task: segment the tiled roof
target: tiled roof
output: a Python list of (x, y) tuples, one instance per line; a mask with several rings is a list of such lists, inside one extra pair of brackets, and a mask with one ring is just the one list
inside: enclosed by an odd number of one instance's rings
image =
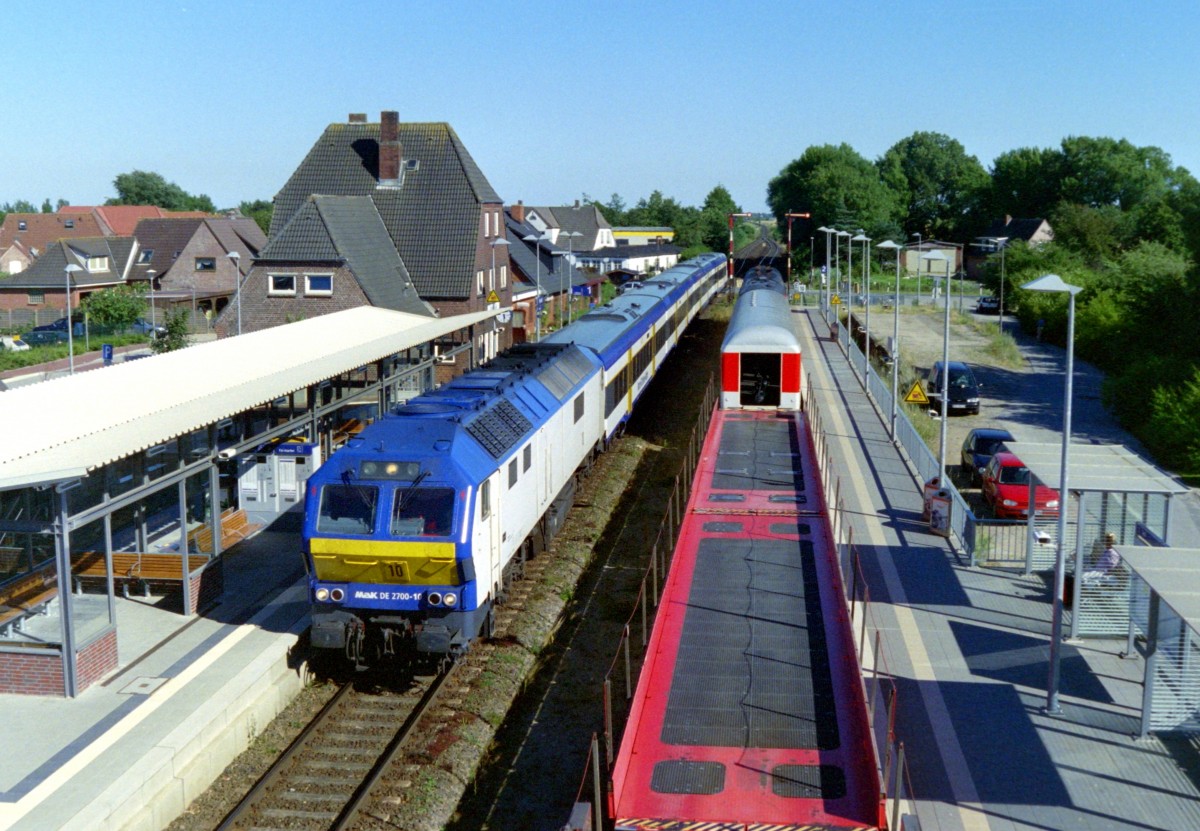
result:
[(583, 236), (576, 244), (593, 244), (597, 239), (600, 229), (611, 229), (609, 222), (593, 204), (558, 207), (528, 207), (525, 212), (536, 211), (548, 225), (567, 233), (577, 232)]
[[(65, 269), (68, 264), (78, 265), (82, 270), (73, 273), (72, 285), (85, 287), (114, 284), (123, 281), (133, 247), (133, 238), (102, 237), (74, 238), (54, 243), (27, 269), (0, 282), (0, 288), (40, 288), (61, 289), (65, 287)], [(88, 257), (108, 257), (107, 269), (94, 272), (86, 271)]]
[(267, 265), (272, 262), (297, 262), (346, 263), (373, 306), (430, 316), (433, 310), (420, 299), (405, 266), (395, 248), (372, 199), (368, 196), (347, 197), (312, 195), (281, 231), (273, 237), (256, 259), (256, 265)]
[(93, 206), (68, 206), (59, 209), (59, 214), (89, 214), (96, 218), (103, 235), (112, 235), (125, 236), (132, 235), (141, 220), (151, 218), (204, 218), (211, 215), (201, 211), (168, 211), (154, 205), (115, 205)]
[(1045, 220), (1041, 218), (1011, 218), (995, 220), (991, 223), (983, 236), (996, 238), (1001, 237), (1006, 237), (1010, 240), (1020, 240), (1028, 242), (1039, 230)]
[(402, 148), (401, 187), (378, 187), (379, 123), (340, 123), (328, 127), (275, 198), (270, 237), (273, 241), (304, 207), (310, 195), (370, 196), (419, 293), (426, 298), (468, 298), (473, 287), (475, 256), (479, 233), (481, 204), (501, 201), (450, 126), (445, 123), (400, 123), (397, 134)]
[[(95, 218), (91, 214), (72, 215), (33, 213), (26, 214), (8, 213), (0, 227), (0, 250), (6, 249), (14, 242), (19, 240), (31, 254), (35, 249), (39, 256), (55, 241), (63, 238), (72, 237), (103, 236), (103, 232)], [(25, 230), (19, 230), (21, 222), (25, 223)], [(68, 222), (74, 227), (66, 227)]]
[(185, 249), (202, 226), (206, 226), (219, 243), (221, 250), (212, 252), (212, 256), (223, 256), (234, 250), (240, 254), (239, 265), (243, 274), (249, 271), (253, 259), (266, 243), (265, 235), (253, 220), (245, 217), (223, 218), (208, 217), (196, 218), (145, 219), (138, 223), (135, 233), (140, 250), (138, 260), (132, 275), (134, 279), (145, 280), (148, 269), (154, 269), (160, 282), (174, 265), (178, 254)]
[[(580, 284), (583, 278), (580, 272), (568, 263), (565, 250), (544, 240), (540, 244), (523, 240), (527, 236), (539, 236), (540, 232), (529, 224), (516, 222), (506, 213), (506, 237), (510, 243), (509, 256), (515, 272), (531, 285), (540, 284), (543, 294), (556, 294), (568, 291), (571, 285)], [(537, 264), (540, 252), (540, 268)]]
[(613, 247), (609, 247), (588, 252), (577, 252), (578, 256), (583, 259), (631, 259), (681, 253), (682, 248), (669, 243), (660, 244), (624, 245)]

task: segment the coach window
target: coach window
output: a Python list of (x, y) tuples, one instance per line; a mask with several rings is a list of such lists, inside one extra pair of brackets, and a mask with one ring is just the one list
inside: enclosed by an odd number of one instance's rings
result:
[(481, 485), (479, 494), (480, 510), (480, 515), (481, 519), (485, 519), (489, 518), (491, 513), (490, 500), (490, 480), (485, 480)]
[(510, 489), (518, 482), (518, 464), (516, 459), (514, 459), (509, 463), (508, 470), (508, 485)]

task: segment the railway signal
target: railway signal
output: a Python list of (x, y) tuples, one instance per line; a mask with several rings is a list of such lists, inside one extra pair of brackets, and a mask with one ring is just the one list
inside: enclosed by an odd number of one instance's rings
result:
[(730, 213), (728, 217), (729, 241), (729, 248), (727, 266), (727, 276), (731, 282), (734, 277), (733, 259), (734, 243), (734, 236), (733, 232), (734, 224), (734, 219), (737, 217), (750, 218), (752, 214), (748, 212), (740, 212), (738, 213)]

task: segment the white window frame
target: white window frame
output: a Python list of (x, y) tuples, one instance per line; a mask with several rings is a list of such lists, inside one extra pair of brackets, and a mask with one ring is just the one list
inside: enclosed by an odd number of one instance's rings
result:
[(97, 257), (88, 257), (86, 261), (86, 268), (89, 273), (93, 273), (108, 270), (108, 257), (103, 256)]
[[(304, 275), (305, 281), (305, 296), (322, 297), (331, 297), (333, 293), (333, 273), (307, 273)], [(312, 289), (312, 278), (323, 278), (329, 280), (329, 289)]]
[(484, 214), (485, 223), (484, 228), (484, 235), (485, 239), (489, 238), (491, 234), (490, 230), (491, 220), (491, 216), (490, 212), (485, 211)]
[(27, 305), (43, 305), (45, 302), (45, 294), (44, 290), (29, 290), (27, 296)]
[(507, 265), (500, 265), (500, 288), (504, 290), (507, 286)]
[(495, 270), (494, 266), (488, 268), (488, 291), (495, 291)]
[[(296, 296), (296, 274), (282, 273), (273, 273), (268, 275), (268, 296)], [(290, 278), (292, 282), (291, 290), (276, 288), (276, 278)]]
[(483, 296), (485, 292), (484, 283), (484, 271), (480, 268), (477, 272), (477, 287), (479, 296)]

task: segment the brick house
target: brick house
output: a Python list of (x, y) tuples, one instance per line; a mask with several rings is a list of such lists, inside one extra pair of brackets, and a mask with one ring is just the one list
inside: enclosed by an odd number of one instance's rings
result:
[(124, 283), (132, 268), (138, 244), (132, 237), (100, 237), (69, 238), (52, 243), (29, 268), (0, 280), (0, 309), (4, 314), (0, 319), (5, 325), (20, 328), (32, 324), (48, 323), (63, 316), (66, 309), (66, 266), (75, 264), (81, 270), (71, 273), (71, 306), (74, 311), (89, 293)]
[[(446, 316), (508, 306), (511, 302), (510, 262), (504, 234), (503, 204), (452, 128), (447, 123), (400, 123), (396, 111), (384, 111), (379, 123), (367, 123), (365, 114), (351, 114), (348, 123), (330, 124), (274, 199), (274, 210), (267, 242), (241, 285), (242, 331), (253, 331), (293, 320), (366, 304)], [(511, 332), (493, 320), (477, 328), (479, 354), (486, 358), (511, 344)], [(228, 308), (216, 322), (218, 335), (236, 333), (236, 318)]]
[(238, 280), (250, 269), (253, 259), (266, 244), (266, 237), (254, 220), (243, 217), (210, 217), (200, 218), (149, 218), (138, 221), (134, 234), (138, 242), (138, 254), (129, 278), (130, 283), (146, 283), (154, 271), (156, 307), (168, 309), (176, 305), (196, 309), (198, 315), (211, 308), (217, 314), (226, 306), (235, 292)]
[(90, 215), (70, 215), (46, 213), (8, 213), (0, 225), (0, 270), (14, 274), (29, 267), (51, 244), (61, 239), (107, 236), (94, 217)]
[[(540, 288), (542, 324), (540, 328), (543, 335), (550, 331), (549, 324), (566, 316), (572, 287), (584, 283), (584, 277), (566, 256), (568, 252), (550, 241), (544, 229), (537, 228), (526, 221), (526, 208), (519, 202), (505, 211), (506, 231), (514, 276), (527, 286), (533, 287), (533, 292), (525, 292), (514, 305), (514, 310), (519, 313), (514, 320), (514, 333), (523, 340), (534, 341), (539, 327), (535, 318), (535, 300)], [(523, 331), (517, 334), (518, 323)], [(531, 242), (526, 237), (535, 237)]]
[(993, 255), (1003, 247), (1019, 242), (1032, 246), (1038, 246), (1054, 240), (1053, 230), (1048, 221), (1042, 218), (1014, 218), (1008, 214), (1001, 219), (997, 219), (990, 224), (983, 235), (975, 239), (966, 254), (966, 267), (968, 278), (978, 279), (989, 256)]
[(211, 215), (201, 211), (169, 211), (154, 205), (115, 205), (93, 206), (67, 206), (60, 207), (58, 213), (64, 215), (88, 215), (94, 218), (104, 236), (133, 236), (138, 223), (144, 219), (157, 218), (204, 218)]

